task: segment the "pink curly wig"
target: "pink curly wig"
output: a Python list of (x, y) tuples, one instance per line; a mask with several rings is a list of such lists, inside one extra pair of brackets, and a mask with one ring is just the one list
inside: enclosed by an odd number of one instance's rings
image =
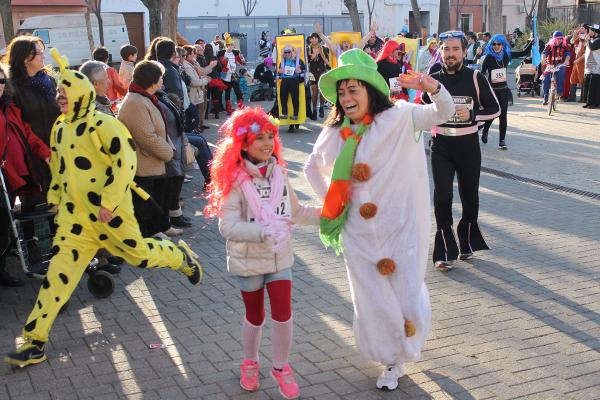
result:
[(251, 144), (259, 134), (274, 133), (274, 147), (273, 154), (276, 158), (278, 164), (282, 166), (286, 165), (281, 155), (282, 148), (278, 131), (278, 127), (274, 119), (265, 113), (262, 108), (245, 107), (245, 108), (235, 111), (219, 129), (221, 136), (217, 144), (217, 148), (210, 168), (211, 182), (209, 186), (208, 204), (204, 211), (205, 217), (212, 218), (220, 216), (224, 202), (244, 165), (243, 147)]

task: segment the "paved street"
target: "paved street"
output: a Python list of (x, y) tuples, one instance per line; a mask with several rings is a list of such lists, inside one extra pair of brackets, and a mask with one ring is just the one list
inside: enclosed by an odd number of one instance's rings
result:
[[(295, 235), (294, 298), (295, 331), (291, 362), (297, 374), (304, 399), (600, 399), (600, 196), (583, 196), (502, 177), (496, 171), (600, 194), (600, 110), (584, 113), (579, 104), (560, 104), (557, 116), (548, 117), (538, 99), (517, 98), (509, 116), (508, 152), (497, 150), (497, 123), (493, 126), (489, 142), (483, 149), (483, 164), (493, 173), (482, 173), (480, 224), (491, 248), (446, 274), (430, 269), (427, 276), (433, 308), (433, 327), (420, 363), (409, 364), (397, 392), (383, 393), (373, 387), (381, 367), (363, 359), (355, 348), (352, 330), (352, 307), (343, 260), (321, 246), (316, 227), (298, 227)], [(206, 271), (204, 284), (194, 289), (180, 275), (167, 271), (125, 269), (117, 279), (116, 291), (109, 299), (97, 300), (87, 290), (84, 278), (65, 313), (58, 318), (47, 351), (50, 361), (21, 371), (0, 364), (0, 399), (269, 399), (281, 398), (268, 374), (271, 354), (269, 321), (263, 338), (261, 390), (251, 395), (240, 389), (238, 364), (243, 355), (239, 337), (243, 308), (237, 288), (225, 269), (225, 248), (214, 221), (206, 221), (199, 215), (204, 203), (199, 172), (193, 182), (185, 186), (186, 215), (193, 216), (195, 225), (184, 236), (200, 256)], [(31, 280), (25, 288), (0, 288), (0, 353), (14, 349), (14, 341), (32, 306), (39, 282)], [(302, 201), (315, 203), (315, 197), (302, 175), (302, 167), (321, 127), (311, 122), (297, 134), (282, 133), (291, 179)], [(150, 344), (164, 343), (165, 349), (149, 349)], [(214, 142), (216, 135), (214, 127), (207, 137)]]

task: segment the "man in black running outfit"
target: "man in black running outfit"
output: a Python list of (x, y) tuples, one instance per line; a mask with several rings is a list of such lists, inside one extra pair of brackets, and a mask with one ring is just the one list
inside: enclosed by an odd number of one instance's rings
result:
[[(446, 123), (432, 128), (431, 160), (434, 185), (434, 204), (437, 229), (434, 243), (433, 260), (435, 267), (441, 271), (448, 271), (457, 259), (465, 260), (472, 257), (474, 251), (489, 249), (477, 224), (479, 202), (478, 194), (481, 160), (478, 133), (478, 123), (498, 116), (500, 112), (499, 104), (486, 78), (477, 71), (470, 69), (463, 64), (467, 49), (467, 42), (463, 32), (451, 31), (440, 34), (442, 62), (442, 69), (430, 75), (442, 83), (452, 95), (456, 108), (456, 114)], [(455, 173), (458, 178), (458, 187), (463, 210), (462, 217), (457, 227), (458, 243), (454, 234), (452, 214), (453, 182)], [(426, 92), (421, 99), (426, 103), (432, 103)]]

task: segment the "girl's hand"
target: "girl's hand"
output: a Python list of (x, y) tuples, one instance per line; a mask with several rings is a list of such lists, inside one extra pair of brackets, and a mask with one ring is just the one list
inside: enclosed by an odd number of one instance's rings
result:
[(44, 160), (49, 167), (50, 165), (50, 157), (46, 158)]

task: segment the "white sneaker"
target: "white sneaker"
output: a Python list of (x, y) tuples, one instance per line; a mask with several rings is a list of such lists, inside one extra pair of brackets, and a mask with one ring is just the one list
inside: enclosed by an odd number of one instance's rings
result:
[(434, 266), (437, 270), (442, 272), (446, 272), (452, 269), (453, 267), (454, 261), (436, 261), (434, 264)]
[(170, 227), (169, 229), (163, 232), (163, 233), (169, 237), (178, 236), (182, 235), (183, 234), (183, 230), (178, 228)]
[(405, 375), (405, 371), (403, 365), (394, 365), (392, 366), (388, 366), (384, 369), (379, 377), (378, 377), (376, 385), (378, 389), (391, 391), (396, 389), (398, 386), (398, 379)]

